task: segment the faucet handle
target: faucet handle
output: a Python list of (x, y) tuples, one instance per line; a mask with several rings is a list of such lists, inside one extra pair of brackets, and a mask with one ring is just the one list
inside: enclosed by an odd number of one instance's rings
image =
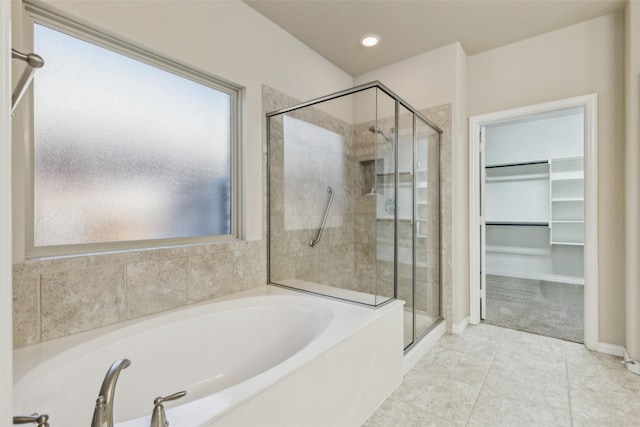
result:
[(182, 390), (184, 391), (177, 392), (169, 395), (165, 397), (157, 397), (154, 401), (154, 405), (158, 405), (163, 403), (164, 402), (175, 400), (180, 398), (186, 395), (187, 394), (186, 390)]
[(165, 402), (175, 400), (180, 398), (186, 395), (186, 390), (177, 392), (164, 397), (157, 397), (154, 401), (154, 408), (151, 419), (150, 427), (168, 427), (169, 423), (166, 418), (166, 414), (164, 408), (162, 404)]
[(49, 415), (45, 414), (40, 415), (36, 413), (29, 416), (13, 416), (13, 424), (22, 424), (33, 423), (38, 424), (38, 427), (50, 427), (48, 421)]

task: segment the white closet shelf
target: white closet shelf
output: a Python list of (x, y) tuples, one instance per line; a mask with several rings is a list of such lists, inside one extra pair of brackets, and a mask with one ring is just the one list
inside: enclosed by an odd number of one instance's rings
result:
[(551, 159), (550, 164), (550, 173), (551, 225), (550, 244), (555, 245), (583, 246), (584, 242), (584, 173), (583, 156)]
[(554, 181), (581, 181), (585, 179), (582, 175), (578, 176), (560, 175), (556, 175), (552, 174), (551, 176), (551, 180)]
[(563, 198), (554, 198), (550, 200), (553, 202), (582, 202), (584, 201), (584, 197), (565, 197)]
[(540, 180), (545, 180), (545, 181), (549, 179), (549, 174), (540, 173), (538, 174), (526, 174), (512, 175), (492, 176), (486, 175), (486, 181), (489, 182), (507, 181)]
[(507, 221), (509, 220), (495, 221), (496, 220), (490, 221), (488, 220), (484, 222), (486, 226), (542, 226), (547, 227), (549, 226), (549, 222), (545, 220), (539, 221)]
[(501, 164), (485, 165), (485, 179), (488, 181), (525, 180), (536, 179), (548, 179), (549, 175), (549, 164), (547, 160), (542, 161), (538, 161), (518, 163)]
[(553, 241), (552, 244), (553, 245), (575, 246), (584, 246), (584, 243), (582, 242), (571, 242), (557, 241)]

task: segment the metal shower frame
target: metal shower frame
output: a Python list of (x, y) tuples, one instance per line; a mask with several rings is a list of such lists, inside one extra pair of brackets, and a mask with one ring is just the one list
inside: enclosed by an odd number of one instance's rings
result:
[[(441, 150), (443, 130), (401, 98), (386, 86), (379, 81), (374, 81), (358, 86), (277, 110), (266, 113), (267, 165), (267, 236), (271, 236), (271, 187), (270, 179), (271, 173), (270, 142), (270, 118), (287, 113), (371, 89), (378, 89), (393, 99), (395, 103), (395, 129), (398, 130), (398, 119), (400, 105), (413, 114), (414, 159), (416, 147), (416, 117), (425, 123), (438, 133), (439, 154)], [(394, 298), (389, 300), (397, 299), (398, 291), (397, 277), (398, 273), (397, 253), (398, 243), (398, 209), (395, 209), (394, 216), (394, 260)], [(395, 132), (393, 138), (395, 159), (394, 164), (395, 176), (394, 189), (396, 195), (399, 191), (398, 166), (398, 132)], [(416, 264), (415, 243), (416, 236), (413, 232), (413, 284), (412, 288), (413, 310), (415, 311), (415, 275)], [(435, 321), (433, 325), (425, 330), (420, 336), (416, 336), (415, 323), (415, 313), (414, 311), (413, 334), (413, 342), (404, 350), (406, 351), (422, 337), (435, 327), (439, 322)], [(286, 286), (271, 282), (271, 251), (270, 244), (267, 242), (267, 277), (270, 284), (287, 287)], [(439, 258), (439, 306), (442, 311), (442, 263)], [(439, 248), (442, 248), (441, 207), (438, 213), (439, 231)], [(412, 170), (414, 177), (413, 202), (414, 216), (415, 218), (415, 163), (413, 161)], [(347, 301), (375, 308), (385, 305), (388, 301), (374, 305), (348, 300)], [(341, 298), (317, 293), (294, 288), (300, 291), (337, 299)], [(441, 193), (439, 190), (438, 195), (439, 206), (441, 206)], [(438, 175), (440, 176), (440, 159), (438, 163), (439, 168)], [(442, 319), (442, 312), (440, 312), (440, 319)]]

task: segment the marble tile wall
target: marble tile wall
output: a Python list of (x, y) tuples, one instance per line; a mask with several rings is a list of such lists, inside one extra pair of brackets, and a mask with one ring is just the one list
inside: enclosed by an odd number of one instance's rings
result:
[(266, 248), (263, 240), (257, 241), (201, 245), (53, 259), (28, 261), (13, 265), (14, 348), (20, 347), (100, 327), (240, 291), (266, 283)]

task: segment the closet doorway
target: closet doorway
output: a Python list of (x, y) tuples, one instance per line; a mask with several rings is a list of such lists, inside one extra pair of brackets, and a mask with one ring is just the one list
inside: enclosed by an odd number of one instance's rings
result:
[(474, 117), (470, 121), (471, 139), (470, 203), (471, 209), (471, 323), (484, 322), (495, 325), (586, 344), (590, 348), (597, 344), (597, 226), (597, 171), (595, 135), (595, 95), (577, 98)]

